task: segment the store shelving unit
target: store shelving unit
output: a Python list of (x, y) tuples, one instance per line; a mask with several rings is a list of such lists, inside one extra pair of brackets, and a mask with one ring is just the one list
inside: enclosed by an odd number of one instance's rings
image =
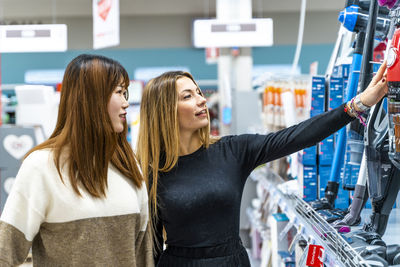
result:
[[(267, 167), (257, 169), (251, 174), (250, 178), (260, 183), (263, 188), (269, 191), (271, 199), (289, 219), (289, 224), (297, 229), (297, 234), (302, 236), (310, 244), (320, 245), (324, 247), (323, 261), (325, 266), (330, 267), (342, 266), (345, 267), (366, 267), (370, 266), (363, 259), (334, 228), (330, 225), (315, 211), (304, 201), (298, 196), (294, 194), (285, 194), (278, 186), (284, 182), (280, 177)], [(257, 221), (257, 216), (252, 216), (254, 225), (262, 231), (266, 228), (261, 223)]]

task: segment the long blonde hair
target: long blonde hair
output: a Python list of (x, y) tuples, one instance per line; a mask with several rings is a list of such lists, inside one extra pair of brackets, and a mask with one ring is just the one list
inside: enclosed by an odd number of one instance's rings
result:
[[(157, 196), (158, 172), (169, 172), (176, 164), (179, 157), (179, 128), (177, 111), (178, 95), (176, 84), (177, 80), (181, 78), (186, 77), (192, 80), (197, 85), (191, 74), (183, 71), (167, 72), (149, 81), (144, 89), (141, 102), (140, 115), (140, 123), (137, 147), (137, 154), (143, 173), (144, 178), (147, 182), (149, 193), (150, 213), (153, 217), (150, 221), (154, 234), (155, 228), (155, 223), (158, 218), (157, 209)], [(203, 146), (206, 148), (216, 140), (210, 137), (210, 124), (198, 130), (198, 133)]]
[(106, 196), (108, 166), (110, 162), (125, 176), (140, 188), (142, 184), (143, 178), (139, 170), (135, 156), (130, 145), (127, 140), (127, 125), (125, 121), (124, 131), (118, 134), (114, 131), (107, 107), (114, 89), (121, 84), (127, 89), (129, 82), (128, 74), (121, 64), (104, 56), (83, 54), (75, 58), (68, 64), (63, 78), (57, 123), (54, 131), (48, 140), (32, 149), (27, 156), (34, 151), (49, 148), (53, 150), (56, 167), (62, 181), (61, 169), (63, 165), (67, 163), (69, 180), (76, 194), (81, 195), (77, 185), (79, 184), (94, 197), (102, 197)]

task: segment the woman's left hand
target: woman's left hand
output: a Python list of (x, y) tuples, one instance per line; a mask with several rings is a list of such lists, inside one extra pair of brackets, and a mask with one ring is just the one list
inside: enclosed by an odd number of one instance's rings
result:
[(378, 71), (368, 86), (360, 95), (360, 99), (363, 104), (370, 107), (374, 105), (380, 101), (387, 93), (388, 92), (388, 88), (386, 76), (386, 71), (387, 65), (386, 60), (385, 60), (380, 67)]

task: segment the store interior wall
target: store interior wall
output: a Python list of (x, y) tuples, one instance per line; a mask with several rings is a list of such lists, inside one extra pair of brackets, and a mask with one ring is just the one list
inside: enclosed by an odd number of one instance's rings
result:
[[(56, 69), (64, 69), (69, 62), (76, 56), (82, 53), (94, 53), (104, 55), (118, 60), (128, 71), (131, 78), (133, 78), (134, 70), (140, 67), (183, 66), (187, 66), (196, 79), (217, 79), (217, 69), (216, 65), (206, 65), (204, 50), (191, 48), (169, 48), (165, 49), (134, 49), (112, 50), (71, 50), (61, 53), (9, 53), (1, 55), (2, 67), (2, 84), (13, 84), (24, 83), (24, 75), (27, 70)], [(253, 52), (254, 64), (291, 64), (295, 49), (295, 45), (283, 45), (266, 48), (253, 48)], [(308, 73), (310, 63), (314, 61), (319, 61), (320, 69), (320, 73), (324, 72), (329, 60), (329, 56), (333, 48), (333, 44), (327, 44), (323, 45), (304, 45), (300, 61), (300, 65), (303, 73)]]
[[(134, 70), (139, 67), (164, 66), (187, 66), (197, 79), (217, 79), (217, 70), (215, 65), (206, 65), (205, 60), (204, 50), (193, 48), (191, 38), (192, 20), (203, 16), (185, 15), (157, 15), (137, 16), (121, 16), (120, 30), (121, 40), (120, 45), (112, 48), (92, 51), (92, 17), (56, 17), (56, 23), (64, 23), (68, 25), (68, 51), (61, 53), (10, 53), (2, 54), (2, 83), (6, 84), (23, 83), (25, 71), (43, 69), (63, 69), (72, 58), (81, 53), (87, 52), (100, 54), (112, 57), (121, 62), (127, 69), (132, 79)], [(338, 11), (309, 11), (306, 16), (304, 39), (304, 44), (299, 62), (303, 74), (309, 72), (309, 64), (314, 61), (318, 61), (320, 74), (324, 73), (336, 38), (339, 25), (337, 18)], [(257, 47), (252, 49), (253, 60), (254, 64), (292, 64), (297, 36), (299, 16), (298, 12), (282, 12), (280, 13), (271, 13), (257, 14), (257, 17), (271, 17), (274, 21), (274, 47)], [(3, 21), (7, 23), (25, 21), (39, 21), (43, 23), (52, 23), (53, 17), (12, 19)]]

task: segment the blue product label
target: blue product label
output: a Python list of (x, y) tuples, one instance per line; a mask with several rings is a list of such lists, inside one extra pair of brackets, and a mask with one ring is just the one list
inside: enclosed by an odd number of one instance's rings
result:
[(312, 91), (325, 91), (325, 78), (322, 76), (313, 76), (312, 79)]
[(333, 109), (341, 105), (343, 101), (343, 91), (344, 85), (343, 78), (332, 78), (330, 79), (329, 92), (329, 101), (328, 106), (329, 104), (329, 110)]
[(342, 69), (342, 76), (343, 78), (347, 78), (349, 77), (350, 67), (352, 65), (348, 64), (343, 64), (341, 65)]
[(331, 167), (331, 165), (319, 165), (318, 171), (319, 175), (318, 174), (319, 180), (319, 193), (320, 197), (323, 197), (325, 194), (325, 189), (328, 181), (330, 177)]
[(303, 166), (303, 199), (306, 201), (311, 201), (316, 199), (317, 197), (317, 166)]
[[(311, 112), (316, 112), (319, 114), (325, 111), (325, 78), (322, 76), (313, 76), (312, 79), (311, 101)], [(313, 115), (312, 113), (311, 116)]]
[(317, 109), (319, 110), (311, 110), (310, 113), (310, 117), (313, 117), (323, 113), (325, 111), (321, 110)]
[(313, 110), (323, 112), (325, 111), (325, 96), (324, 94), (320, 92), (316, 92), (315, 94), (313, 93), (311, 97), (311, 108), (312, 112)]
[(316, 165), (317, 155), (317, 150), (316, 146), (314, 146), (307, 148), (303, 149), (302, 161), (303, 165)]
[(319, 164), (324, 165), (331, 165), (333, 160), (334, 150), (334, 148), (333, 135), (330, 136), (319, 143)]
[(280, 213), (276, 213), (272, 214), (272, 215), (276, 221), (287, 221), (289, 220), (286, 214)]
[(338, 73), (340, 73), (340, 67), (338, 66), (334, 66), (333, 70), (332, 71), (331, 77), (339, 77), (342, 76)]

